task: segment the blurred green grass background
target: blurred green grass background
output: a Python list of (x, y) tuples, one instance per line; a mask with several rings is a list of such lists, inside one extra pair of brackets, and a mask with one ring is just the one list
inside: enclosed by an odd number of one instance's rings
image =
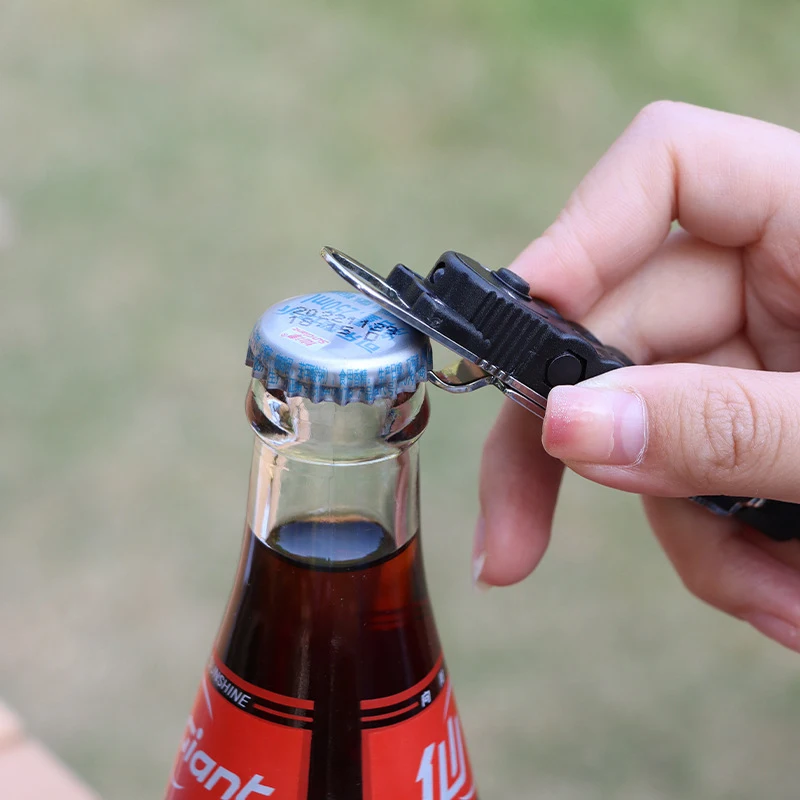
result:
[[(0, 694), (23, 714), (30, 728), (110, 800), (160, 796), (233, 575), (241, 537), (251, 438), (242, 408), (248, 373), (242, 363), (251, 325), (266, 306), (294, 293), (340, 286), (316, 256), (320, 245), (330, 243), (383, 270), (400, 259), (423, 272), (444, 249), (458, 248), (496, 266), (506, 263), (555, 216), (573, 186), (643, 104), (667, 96), (799, 126), (800, 6), (776, 0), (651, 3), (631, 0), (408, 0), (404, 3), (283, 1), (253, 2), (77, 0), (68, 3), (4, 0), (0, 16)], [(796, 658), (688, 597), (652, 540), (635, 499), (569, 479), (563, 493), (551, 552), (533, 578), (510, 590), (472, 591), (469, 564), (480, 446), (500, 401), (492, 394), (461, 399), (435, 395), (433, 421), (423, 441), (425, 547), (429, 578), (482, 798), (796, 799), (800, 685)]]

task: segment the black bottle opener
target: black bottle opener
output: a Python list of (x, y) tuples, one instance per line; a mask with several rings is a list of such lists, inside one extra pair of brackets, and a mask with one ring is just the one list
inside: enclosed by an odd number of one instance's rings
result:
[[(429, 382), (450, 392), (461, 393), (492, 385), (537, 416), (543, 417), (550, 388), (558, 385), (573, 384), (634, 362), (619, 350), (602, 344), (585, 327), (563, 318), (552, 306), (529, 296), (530, 287), (522, 277), (507, 269), (490, 270), (471, 258), (453, 251), (444, 252), (425, 279), (400, 263), (384, 278), (340, 251), (325, 246), (320, 254), (341, 277), (394, 315), (459, 355), (461, 360), (446, 369), (429, 371)], [(766, 498), (703, 496), (690, 498), (716, 514), (733, 517), (778, 541), (800, 538), (800, 505)]]

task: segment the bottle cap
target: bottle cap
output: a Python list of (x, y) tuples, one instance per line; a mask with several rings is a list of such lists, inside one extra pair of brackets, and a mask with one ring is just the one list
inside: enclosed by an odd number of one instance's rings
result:
[(280, 389), (288, 395), (305, 397), (314, 402), (331, 401), (343, 405), (352, 402), (371, 403), (381, 398), (394, 398), (403, 393), (413, 391), (426, 379), (433, 363), (429, 339), (392, 315), (376, 303), (357, 293), (330, 291), (295, 297), (270, 307), (256, 323), (250, 338), (246, 362), (252, 369), (253, 377), (265, 381), (267, 389)]

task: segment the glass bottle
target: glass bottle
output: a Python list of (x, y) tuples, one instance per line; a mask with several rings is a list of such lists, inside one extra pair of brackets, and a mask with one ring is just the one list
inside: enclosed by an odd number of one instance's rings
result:
[(472, 800), (476, 794), (464, 739), (429, 600), (420, 547), (418, 439), (427, 424), (429, 409), (424, 383), (431, 360), (429, 341), (364, 297), (343, 291), (297, 297), (268, 309), (254, 328), (247, 357), (254, 373), (245, 404), (255, 435), (244, 543), (232, 591), (167, 788), (167, 798), (242, 800), (263, 796), (303, 800)]

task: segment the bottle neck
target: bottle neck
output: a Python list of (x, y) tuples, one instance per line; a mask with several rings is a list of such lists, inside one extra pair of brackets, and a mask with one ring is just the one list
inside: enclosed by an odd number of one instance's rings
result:
[[(266, 544), (299, 560), (344, 565), (387, 555), (407, 543), (419, 529), (419, 470), (417, 441), (427, 423), (429, 408), (424, 386), (396, 400), (381, 400), (371, 404), (353, 403), (344, 406), (331, 402), (317, 403), (266, 389), (262, 381), (253, 380), (246, 399), (247, 415), (256, 433), (254, 446), (247, 513), (248, 527)], [(294, 523), (312, 523), (313, 535), (280, 537), (280, 531), (288, 531)], [(381, 536), (358, 534), (358, 526), (366, 523)]]

